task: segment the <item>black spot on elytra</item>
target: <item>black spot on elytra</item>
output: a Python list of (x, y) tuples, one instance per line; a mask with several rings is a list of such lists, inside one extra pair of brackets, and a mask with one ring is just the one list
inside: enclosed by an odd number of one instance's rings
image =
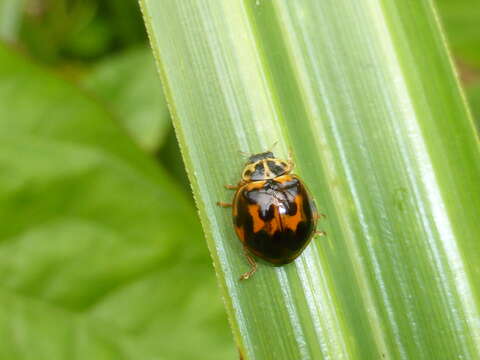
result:
[(295, 237), (298, 239), (303, 239), (302, 244), (302, 245), (307, 241), (308, 241), (313, 229), (312, 228), (312, 224), (308, 222), (303, 221), (298, 223), (297, 228), (295, 232)]
[[(245, 245), (258, 256), (276, 265), (289, 263), (299, 256), (302, 250), (309, 241), (314, 231), (314, 211), (313, 204), (309, 199), (306, 190), (298, 179), (293, 178), (292, 180), (284, 183), (278, 182), (273, 179), (266, 181), (262, 188), (244, 192), (239, 202), (239, 212), (237, 224), (242, 226), (245, 231)], [(302, 220), (293, 228), (283, 228), (270, 235), (263, 229), (255, 233), (253, 231), (253, 220), (248, 211), (248, 204), (255, 204), (259, 206), (259, 216), (264, 221), (275, 221), (275, 206), (279, 206), (285, 209), (285, 215), (294, 216), (297, 212), (302, 211)], [(297, 196), (301, 196), (303, 201), (300, 208), (296, 202)]]
[(300, 237), (290, 229), (283, 229), (285, 230), (275, 232), (273, 235), (269, 235), (266, 231), (261, 230), (253, 234), (247, 238), (247, 247), (254, 249), (259, 256), (277, 265), (285, 264), (291, 262), (298, 256), (300, 251), (309, 239), (310, 238)]
[(308, 196), (305, 191), (302, 192), (303, 196), (303, 213), (305, 218), (308, 219), (312, 219), (314, 210), (312, 207), (313, 206), (314, 206), (312, 201), (308, 198)]
[(248, 203), (245, 201), (241, 200), (237, 202), (238, 209), (237, 207), (237, 215), (234, 219), (235, 224), (237, 227), (241, 227), (244, 229), (246, 236), (253, 233), (253, 220), (248, 211)]
[(297, 213), (298, 209), (297, 205), (295, 201), (288, 201), (287, 213), (289, 216), (293, 216)]
[(252, 170), (246, 170), (244, 174), (244, 175), (248, 177), (249, 176), (250, 176), (252, 172), (250, 171)]
[(284, 247), (279, 243), (277, 237), (269, 235), (266, 231), (260, 230), (254, 234), (249, 240), (247, 244), (254, 249), (264, 257), (271, 259), (278, 260), (282, 259), (284, 255)]
[(260, 206), (259, 209), (258, 213), (261, 219), (267, 222), (273, 220), (273, 219), (275, 215), (275, 206), (272, 204), (268, 205), (270, 206)]

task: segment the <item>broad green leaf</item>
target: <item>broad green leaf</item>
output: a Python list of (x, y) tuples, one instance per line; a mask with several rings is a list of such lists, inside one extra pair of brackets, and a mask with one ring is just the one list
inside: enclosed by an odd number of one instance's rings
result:
[(72, 86), (0, 47), (0, 176), (0, 329), (0, 358), (11, 360), (92, 359), (197, 359), (207, 346), (211, 360), (232, 358), (235, 354), (213, 278), (196, 215), (184, 194), (168, 177), (166, 173), (140, 150), (99, 105)]
[(170, 121), (168, 111), (158, 79), (157, 73), (151, 52), (145, 48), (140, 48), (117, 55), (102, 62), (84, 79), (83, 84), (91, 92), (108, 104), (111, 111), (123, 124), (136, 141), (145, 149), (151, 151), (158, 149), (170, 128)]
[[(480, 159), (479, 143), (457, 81), (431, 1), (363, 0), (273, 0), (221, 1), (207, 0), (164, 1), (141, 0), (144, 16), (161, 73), (178, 138), (226, 303), (235, 338), (245, 359), (477, 359), (480, 353), (479, 299), (480, 291), (480, 263), (479, 259)], [(308, 184), (327, 220), (319, 223), (329, 236), (316, 240), (294, 264), (276, 268), (262, 262), (253, 279), (240, 283), (238, 278), (247, 268), (240, 243), (234, 234), (230, 212), (217, 207), (214, 202), (233, 198), (221, 185), (238, 181), (243, 161), (238, 150), (252, 153), (267, 150), (278, 140), (275, 152), (285, 158), (290, 149), (297, 164), (296, 171)]]

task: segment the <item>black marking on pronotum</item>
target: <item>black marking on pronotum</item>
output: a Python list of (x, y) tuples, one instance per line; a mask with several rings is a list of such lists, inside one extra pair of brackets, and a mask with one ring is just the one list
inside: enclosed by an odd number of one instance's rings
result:
[(249, 164), (257, 162), (257, 161), (269, 158), (274, 158), (274, 156), (272, 152), (264, 152), (262, 153), (256, 154), (249, 157), (247, 164)]
[(273, 173), (277, 176), (280, 176), (284, 174), (286, 170), (284, 166), (279, 165), (277, 162), (269, 160), (267, 162), (267, 165), (272, 173)]

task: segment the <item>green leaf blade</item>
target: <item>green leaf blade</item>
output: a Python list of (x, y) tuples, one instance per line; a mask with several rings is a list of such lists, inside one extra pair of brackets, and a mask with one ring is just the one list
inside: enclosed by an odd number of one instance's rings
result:
[[(259, 1), (231, 2), (226, 6), (213, 1), (159, 2), (143, 0), (143, 8), (153, 47), (158, 59), (177, 134), (226, 302), (236, 340), (247, 358), (304, 359), (403, 359), (474, 358), (480, 351), (478, 316), (479, 309), (478, 212), (480, 205), (480, 156), (478, 138), (447, 54), (436, 16), (429, 1), (408, 2), (380, 1)], [(327, 239), (316, 239), (294, 264), (275, 269), (263, 263), (250, 281), (239, 284), (237, 278), (246, 268), (240, 244), (231, 227), (230, 213), (215, 207), (215, 201), (229, 198), (221, 185), (237, 181), (243, 163), (237, 151), (261, 152), (278, 140), (275, 151), (282, 158), (292, 149), (297, 171), (311, 189), (321, 212), (328, 214), (319, 226), (327, 231)]]

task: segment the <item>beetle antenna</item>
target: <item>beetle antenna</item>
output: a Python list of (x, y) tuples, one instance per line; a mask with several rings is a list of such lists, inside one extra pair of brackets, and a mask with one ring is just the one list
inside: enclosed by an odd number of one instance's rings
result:
[(249, 153), (246, 152), (241, 150), (238, 150), (238, 152), (242, 157), (247, 158), (248, 158), (249, 154)]
[(273, 152), (274, 147), (275, 148), (279, 141), (277, 139), (269, 148), (267, 151), (269, 152)]

